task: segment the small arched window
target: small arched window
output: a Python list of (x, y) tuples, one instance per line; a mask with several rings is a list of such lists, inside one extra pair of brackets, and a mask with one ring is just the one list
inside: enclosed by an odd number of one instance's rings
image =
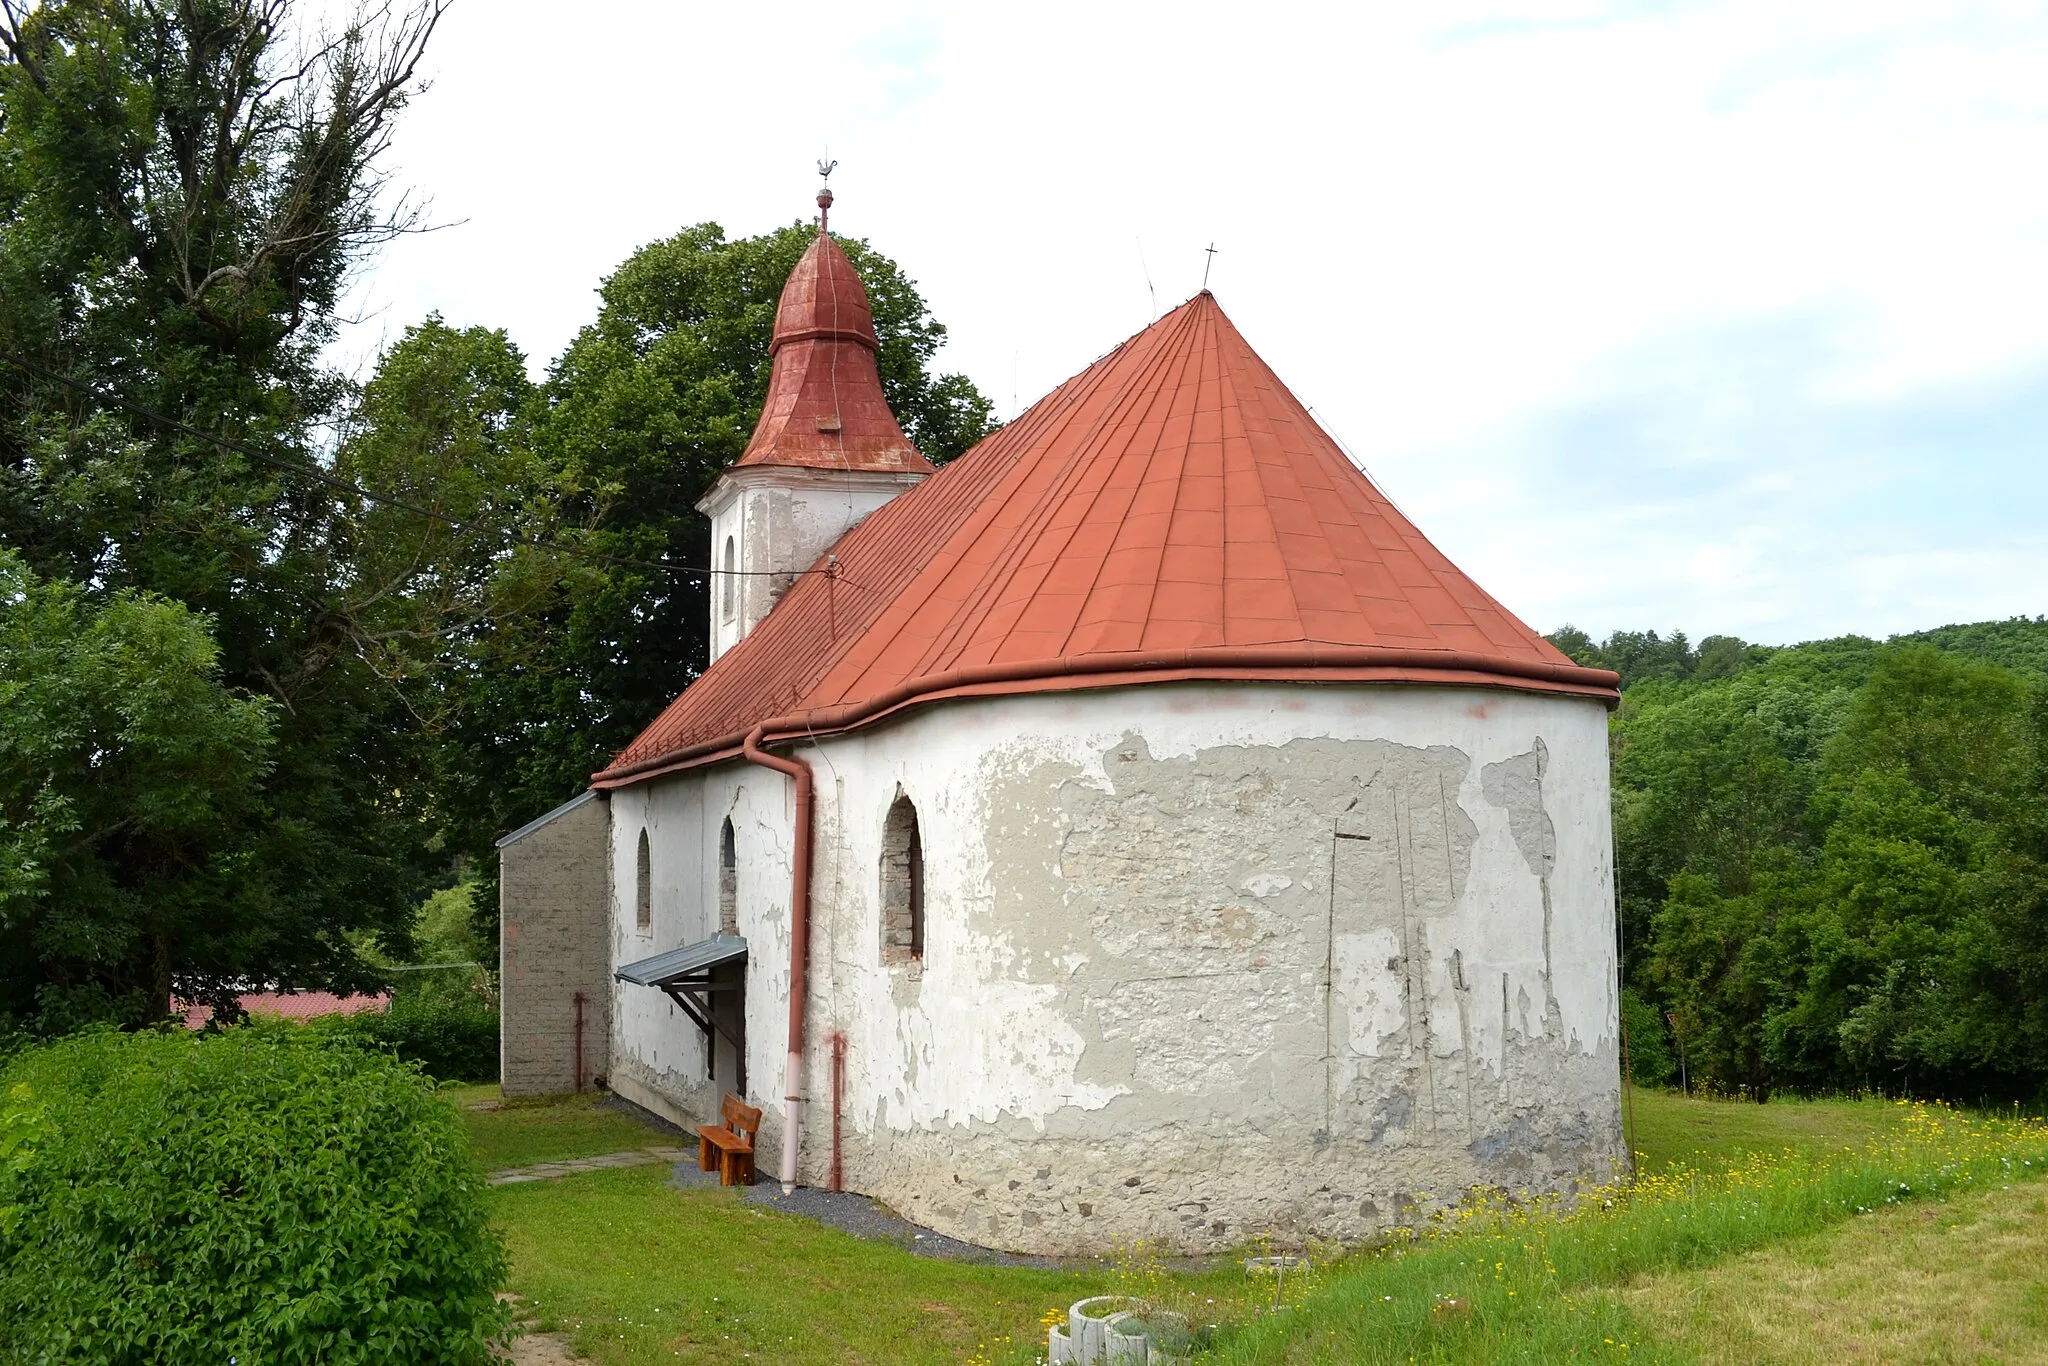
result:
[(644, 827), (640, 832), (637, 846), (635, 907), (636, 925), (641, 931), (651, 928), (651, 913), (652, 897), (650, 844), (647, 832)]
[(882, 956), (885, 963), (907, 963), (921, 960), (924, 952), (925, 909), (924, 862), (920, 828), (915, 808), (906, 795), (899, 795), (888, 813), (884, 826), (881, 876)]
[(730, 622), (734, 619), (736, 608), (736, 587), (737, 571), (735, 538), (729, 535), (726, 539), (723, 554), (722, 595), (722, 614), (725, 621)]
[(725, 934), (737, 934), (736, 890), (736, 840), (732, 822), (728, 817), (723, 823), (720, 837), (718, 897), (719, 901), (719, 931)]

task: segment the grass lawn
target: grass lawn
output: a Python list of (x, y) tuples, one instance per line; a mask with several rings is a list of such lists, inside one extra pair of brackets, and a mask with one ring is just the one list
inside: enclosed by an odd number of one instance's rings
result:
[[(2048, 1131), (2017, 1132), (1879, 1101), (1737, 1103), (1638, 1092), (1635, 1119), (1645, 1178), (1636, 1196), (1565, 1218), (1504, 1210), (1456, 1221), (1461, 1231), (1351, 1258), (1289, 1285), (1289, 1311), (1253, 1319), (1248, 1305), (1272, 1294), (1232, 1262), (1195, 1274), (1131, 1264), (1049, 1271), (942, 1263), (744, 1204), (730, 1191), (672, 1188), (665, 1166), (603, 1171), (491, 1191), (512, 1255), (512, 1288), (540, 1330), (564, 1332), (581, 1353), (606, 1364), (709, 1361), (1025, 1363), (1043, 1351), (1043, 1315), (1087, 1294), (1158, 1292), (1227, 1325), (1211, 1361), (1322, 1362), (2030, 1360), (2048, 1310), (2048, 1225), (2032, 1175), (2048, 1170)], [(582, 1099), (463, 1111), (482, 1166), (498, 1167), (671, 1143), (662, 1133)], [(490, 1088), (450, 1088), (456, 1104), (497, 1098)]]
[(674, 1188), (665, 1167), (604, 1171), (553, 1182), (499, 1188), (493, 1194), (513, 1253), (513, 1287), (542, 1328), (570, 1332), (578, 1351), (606, 1363), (766, 1360), (794, 1363), (959, 1363), (986, 1345), (983, 1355), (1008, 1361), (1046, 1310), (1100, 1290), (1103, 1278), (1060, 1272), (970, 1266), (919, 1258), (888, 1245), (861, 1241), (799, 1218), (745, 1205), (731, 1191)]
[(632, 1116), (599, 1107), (602, 1097), (596, 1093), (559, 1097), (504, 1099), (497, 1086), (445, 1086), (440, 1093), (460, 1108), (476, 1166), (491, 1170), (614, 1153), (654, 1146), (682, 1146), (685, 1141)]
[(1903, 1110), (1898, 1104), (1879, 1100), (1776, 1100), (1762, 1105), (1746, 1101), (1691, 1098), (1673, 1092), (1637, 1090), (1633, 1099), (1633, 1138), (1645, 1175), (1665, 1171), (1680, 1163), (1697, 1167), (1726, 1165), (1754, 1153), (1778, 1153), (1787, 1149), (1810, 1154), (1860, 1147), (1897, 1130)]
[(1818, 1366), (1828, 1363), (2048, 1363), (2048, 1198), (2038, 1181), (1958, 1195), (1950, 1200), (1892, 1207), (1848, 1222), (1827, 1234), (1795, 1239), (1709, 1267), (1644, 1280), (1623, 1296), (1637, 1323), (1655, 1338), (1681, 1344), (1706, 1366), (1744, 1366), (1748, 1363)]
[[(2035, 1181), (2048, 1170), (2048, 1129), (1925, 1107), (1892, 1106), (1849, 1114), (1877, 1137), (1848, 1152), (1786, 1102), (1722, 1120), (1751, 1155), (1688, 1169), (1653, 1153), (1637, 1185), (1553, 1214), (1508, 1208), (1457, 1212), (1439, 1231), (1350, 1259), (1328, 1272), (1324, 1285), (1292, 1314), (1242, 1326), (1216, 1358), (1237, 1363), (1495, 1362), (1750, 1360), (1710, 1310), (1693, 1316), (1663, 1306), (1691, 1304), (1687, 1286), (1749, 1255), (1821, 1257), (1863, 1235), (1865, 1222), (1932, 1213), (1925, 1247), (1893, 1239), (1894, 1257), (1942, 1259), (1948, 1269), (1895, 1259), (1896, 1304), (1851, 1299), (1808, 1339), (1822, 1359), (1880, 1359), (1919, 1359), (1897, 1337), (1899, 1323), (1934, 1307), (1958, 1276), (2010, 1281), (2011, 1293), (1992, 1291), (1971, 1330), (1988, 1335), (1970, 1355), (1927, 1360), (2000, 1360), (1987, 1341), (2023, 1337), (2039, 1292), (2042, 1229), (2027, 1230), (2032, 1195), (2015, 1206), (2016, 1232), (1999, 1251), (1966, 1235), (1938, 1233), (1948, 1199), (1967, 1201), (2042, 1190)], [(1841, 1288), (1883, 1270), (1852, 1249), (1842, 1252)], [(1670, 1098), (1684, 1122), (1670, 1125), (1692, 1143), (1698, 1118), (1681, 1098)], [(1782, 1291), (1774, 1307), (1784, 1315), (1801, 1311), (1799, 1291)], [(1738, 1299), (1748, 1287), (1735, 1283), (1721, 1292)], [(1773, 1126), (1796, 1141), (1772, 1144)]]

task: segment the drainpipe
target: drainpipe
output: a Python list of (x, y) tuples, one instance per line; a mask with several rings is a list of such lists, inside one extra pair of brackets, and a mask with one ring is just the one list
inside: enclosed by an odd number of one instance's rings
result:
[(747, 761), (782, 772), (795, 780), (794, 861), (791, 900), (791, 954), (785, 1108), (784, 1149), (780, 1180), (785, 1195), (795, 1189), (802, 1101), (801, 1078), (805, 1028), (813, 808), (813, 785), (810, 767), (797, 759), (770, 754), (759, 747), (766, 726), (758, 724), (744, 740), (743, 753)]
[(580, 1094), (584, 1089), (585, 1068), (584, 1061), (584, 1044), (586, 993), (579, 991), (574, 994), (574, 1091)]

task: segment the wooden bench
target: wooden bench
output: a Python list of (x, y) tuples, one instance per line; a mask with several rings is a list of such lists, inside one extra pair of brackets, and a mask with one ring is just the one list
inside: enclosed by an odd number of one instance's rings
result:
[(722, 1124), (698, 1126), (696, 1130), (700, 1139), (700, 1171), (719, 1170), (722, 1185), (752, 1185), (754, 1178), (754, 1141), (757, 1136), (762, 1116), (761, 1110), (747, 1105), (737, 1096), (728, 1093), (723, 1096), (721, 1108)]

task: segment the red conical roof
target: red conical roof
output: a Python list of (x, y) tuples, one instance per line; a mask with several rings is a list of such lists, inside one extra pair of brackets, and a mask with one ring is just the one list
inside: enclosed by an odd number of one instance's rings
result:
[(936, 698), (1196, 679), (1260, 679), (1477, 685), (1617, 699), (1616, 674), (1579, 667), (1465, 576), (1376, 489), (1263, 363), (1206, 291), (1125, 343), (923, 484), (886, 504), (838, 542), (833, 562), (799, 578), (766, 619), (685, 691), (596, 781), (605, 786), (728, 755), (757, 723), (773, 738), (849, 728)]
[(772, 368), (768, 394), (753, 437), (738, 464), (927, 473), (933, 468), (903, 433), (884, 396), (876, 363), (878, 344), (870, 303), (855, 268), (828, 233), (821, 231), (792, 272), (781, 294), (771, 348)]

